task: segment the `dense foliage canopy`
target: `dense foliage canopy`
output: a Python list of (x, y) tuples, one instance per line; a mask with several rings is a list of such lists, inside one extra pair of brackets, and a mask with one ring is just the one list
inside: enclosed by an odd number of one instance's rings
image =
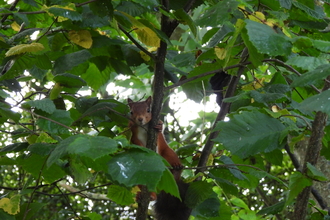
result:
[[(188, 206), (193, 208), (191, 219), (249, 220), (254, 219), (330, 219), (328, 214), (329, 194), (328, 190), (330, 129), (328, 117), (330, 113), (330, 55), (330, 0), (180, 0), (176, 1), (162, 0), (0, 0), (0, 195), (0, 219), (8, 220), (19, 219), (134, 219), (138, 208), (134, 200), (138, 185), (146, 185), (150, 191), (165, 191), (177, 196), (177, 188), (165, 161), (152, 150), (155, 132), (150, 130), (148, 137), (148, 149), (129, 144), (127, 97), (137, 101), (153, 95), (153, 125), (161, 118), (166, 124), (165, 134), (171, 147), (176, 150), (184, 165), (183, 180), (190, 183), (186, 200)], [(206, 106), (220, 106), (219, 113), (209, 109), (198, 112), (199, 117), (191, 119), (187, 125), (181, 125), (177, 110), (186, 107), (187, 100)], [(153, 219), (151, 210), (149, 219)]]

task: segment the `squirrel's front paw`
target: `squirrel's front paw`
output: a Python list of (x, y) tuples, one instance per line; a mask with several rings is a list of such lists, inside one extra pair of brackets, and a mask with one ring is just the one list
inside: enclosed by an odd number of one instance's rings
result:
[[(162, 132), (163, 128), (163, 123), (161, 121), (154, 127), (158, 132)], [(161, 123), (160, 124), (160, 122), (161, 122)]]
[(172, 169), (177, 170), (182, 170), (184, 167), (182, 164), (178, 163), (174, 164), (171, 164), (172, 168)]

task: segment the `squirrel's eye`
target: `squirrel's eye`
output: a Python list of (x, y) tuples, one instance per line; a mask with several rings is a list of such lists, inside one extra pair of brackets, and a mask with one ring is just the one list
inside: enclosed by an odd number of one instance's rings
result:
[(130, 111), (130, 114), (133, 115), (133, 111)]
[(150, 108), (149, 109), (148, 107), (147, 112), (150, 113)]

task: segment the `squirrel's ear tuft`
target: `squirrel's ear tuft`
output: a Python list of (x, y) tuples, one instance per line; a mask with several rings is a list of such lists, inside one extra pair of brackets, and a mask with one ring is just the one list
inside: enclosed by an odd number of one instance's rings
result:
[(127, 100), (128, 104), (132, 103), (133, 102), (129, 97)]
[(152, 97), (150, 95), (146, 100), (147, 103), (151, 104), (152, 100)]

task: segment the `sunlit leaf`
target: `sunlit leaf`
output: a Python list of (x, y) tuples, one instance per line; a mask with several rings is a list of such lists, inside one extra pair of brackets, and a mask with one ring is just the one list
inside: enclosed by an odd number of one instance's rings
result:
[(133, 203), (134, 203), (133, 195), (131, 192), (131, 191), (124, 187), (116, 185), (112, 185), (108, 187), (108, 191), (107, 195), (110, 199), (118, 204), (123, 205), (129, 205)]
[(282, 134), (284, 131), (285, 127), (280, 121), (260, 112), (252, 111), (254, 112), (245, 112), (236, 115), (232, 115), (229, 122), (222, 122), (218, 123), (217, 127), (220, 131), (219, 135), (214, 140), (214, 141), (222, 143), (225, 147), (228, 150), (233, 154), (237, 155), (242, 158), (262, 152), (269, 152), (282, 146), (280, 143)]
[(159, 47), (160, 41), (160, 39), (156, 32), (154, 31), (150, 28), (133, 17), (123, 12), (121, 13), (124, 15), (129, 19), (133, 26), (133, 29), (136, 33), (141, 41), (142, 42), (148, 46), (155, 47)]
[(20, 54), (28, 52), (35, 52), (40, 51), (44, 49), (44, 46), (40, 43), (32, 43), (30, 44), (22, 44), (12, 47), (7, 51), (5, 55), (8, 57), (9, 56), (17, 55)]
[(12, 23), (11, 26), (14, 31), (19, 31), (20, 30), (20, 26), (18, 25), (16, 21)]
[[(108, 173), (111, 177), (112, 180), (124, 185), (128, 187), (132, 187), (136, 185), (146, 185), (150, 191), (155, 192), (158, 184), (162, 176), (165, 169), (167, 169), (161, 158), (153, 152), (149, 151), (147, 152), (140, 150), (136, 149), (132, 149), (123, 153), (115, 155), (116, 156), (112, 157), (108, 164)], [(143, 169), (140, 168), (143, 167)]]
[[(270, 55), (270, 56), (287, 55), (291, 53), (291, 49), (292, 45), (289, 39), (285, 35), (277, 33), (270, 27), (266, 25), (253, 21), (249, 20), (245, 20), (246, 24), (247, 33), (249, 37), (249, 39), (256, 48), (260, 53)], [(281, 45), (280, 47), (277, 45)]]
[(59, 16), (58, 19), (59, 22), (65, 21), (69, 19), (73, 20), (74, 21), (78, 21), (82, 20), (82, 15), (75, 11), (75, 7), (72, 2), (70, 5), (66, 6), (54, 5), (48, 8), (49, 7), (44, 8), (52, 15), (55, 16)]
[(74, 43), (87, 49), (91, 47), (93, 42), (90, 32), (86, 30), (83, 30), (75, 31), (74, 30), (69, 32), (69, 39)]
[(34, 100), (26, 102), (25, 105), (27, 105), (31, 107), (34, 107), (43, 111), (49, 114), (52, 114), (56, 109), (55, 104), (54, 106), (53, 100), (52, 102), (49, 98), (45, 98), (41, 100)]
[(20, 195), (16, 195), (10, 198), (2, 198), (0, 201), (0, 208), (1, 208), (6, 212), (12, 215), (16, 215), (20, 210)]
[(50, 166), (59, 159), (64, 156), (68, 154), (73, 155), (77, 155), (89, 158), (93, 160), (101, 157), (115, 152), (118, 150), (117, 146), (117, 142), (109, 138), (100, 136), (95, 137), (86, 135), (76, 135), (68, 138), (60, 142), (50, 156), (47, 162), (47, 165)]

